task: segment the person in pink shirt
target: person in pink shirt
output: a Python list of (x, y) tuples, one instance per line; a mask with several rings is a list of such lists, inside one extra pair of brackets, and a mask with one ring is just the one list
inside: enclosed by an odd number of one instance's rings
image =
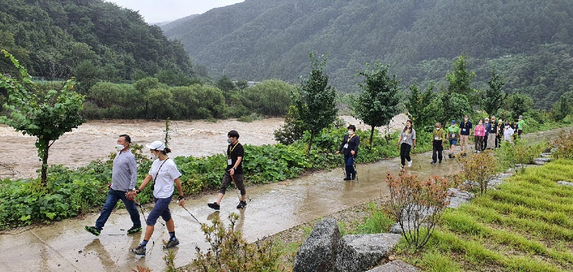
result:
[(474, 130), (475, 142), (475, 148), (476, 152), (478, 152), (482, 151), (483, 142), (485, 137), (485, 127), (483, 124), (483, 120), (479, 120), (478, 124), (475, 128)]

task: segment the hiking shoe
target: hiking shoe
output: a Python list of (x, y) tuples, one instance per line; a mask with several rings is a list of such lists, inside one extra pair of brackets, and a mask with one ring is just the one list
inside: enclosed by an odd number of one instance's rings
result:
[(442, 162), (442, 160), (439, 160), (440, 165)]
[(168, 241), (164, 246), (164, 249), (168, 249), (176, 246), (179, 245), (179, 240), (175, 237), (174, 237)]
[(237, 209), (242, 209), (246, 207), (247, 205), (246, 201), (240, 201), (238, 205), (237, 204)]
[(101, 232), (101, 229), (96, 228), (95, 226), (85, 226), (84, 229), (92, 234), (96, 236), (99, 236)]
[(137, 246), (139, 247), (129, 250), (133, 253), (139, 256), (145, 256), (146, 254), (146, 247), (141, 245)]
[(431, 162), (432, 165), (437, 163), (434, 161)]
[(208, 207), (212, 208), (213, 209), (218, 211), (219, 209), (220, 211), (220, 205), (215, 202), (211, 203), (208, 203)]
[(142, 231), (142, 227), (141, 226), (137, 227), (136, 226), (132, 226), (131, 228), (127, 230), (127, 234), (133, 234), (135, 233), (140, 232)]
[(342, 180), (347, 181), (352, 179), (350, 177), (346, 177)]
[(408, 161), (408, 165), (407, 163), (408, 167), (410, 167), (412, 166), (412, 160)]

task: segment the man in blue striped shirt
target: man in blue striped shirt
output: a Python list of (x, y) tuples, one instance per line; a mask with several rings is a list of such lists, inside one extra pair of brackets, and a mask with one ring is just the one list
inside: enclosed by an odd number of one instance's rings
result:
[(106, 201), (99, 217), (96, 221), (96, 226), (85, 226), (85, 230), (97, 236), (99, 236), (105, 224), (111, 213), (116, 206), (119, 199), (123, 202), (130, 215), (133, 225), (126, 233), (130, 234), (142, 231), (140, 217), (134, 200), (127, 198), (126, 193), (135, 189), (137, 177), (137, 165), (134, 154), (130, 151), (131, 137), (125, 134), (119, 136), (116, 147), (118, 153), (113, 162), (112, 175), (112, 185), (108, 184), (109, 190)]

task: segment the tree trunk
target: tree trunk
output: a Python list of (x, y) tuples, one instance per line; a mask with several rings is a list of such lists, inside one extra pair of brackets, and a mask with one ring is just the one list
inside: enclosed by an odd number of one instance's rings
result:
[(370, 149), (372, 148), (373, 144), (373, 135), (375, 128), (376, 127), (372, 125), (371, 128), (370, 140), (369, 141), (370, 145)]
[(311, 132), (310, 138), (307, 150), (307, 155), (311, 154), (310, 153), (311, 148), (314, 136), (315, 135)]
[(48, 150), (49, 150), (49, 146), (46, 146), (46, 149), (44, 154), (43, 155), (42, 159), (41, 178), (41, 184), (43, 188), (47, 183), (47, 179), (48, 163), (48, 159), (49, 155)]

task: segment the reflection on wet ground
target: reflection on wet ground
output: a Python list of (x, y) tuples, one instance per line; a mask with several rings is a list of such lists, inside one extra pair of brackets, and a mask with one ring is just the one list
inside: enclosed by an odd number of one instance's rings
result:
[[(388, 195), (388, 191), (384, 179), (388, 172), (396, 174), (399, 172), (399, 159), (395, 158), (357, 166), (359, 181), (343, 181), (343, 168), (316, 172), (300, 178), (279, 183), (250, 187), (246, 189), (251, 200), (245, 210), (239, 211), (235, 208), (238, 201), (236, 191), (229, 191), (222, 203), (221, 212), (215, 212), (207, 207), (206, 203), (214, 201), (215, 195), (198, 197), (187, 201), (187, 209), (202, 222), (208, 222), (218, 215), (228, 225), (228, 216), (232, 211), (240, 215), (236, 227), (241, 230), (248, 241), (252, 242), (258, 239), (365, 202)], [(162, 241), (168, 238), (167, 229), (158, 223), (145, 258), (138, 259), (128, 251), (140, 242), (142, 234), (126, 235), (125, 231), (132, 225), (126, 210), (118, 210), (111, 215), (100, 237), (96, 237), (83, 230), (83, 226), (94, 224), (98, 214), (90, 214), (82, 218), (70, 219), (48, 226), (38, 227), (23, 231), (14, 230), (0, 234), (0, 267), (6, 271), (130, 271), (140, 264), (159, 272), (165, 268), (165, 263), (162, 258), (166, 253), (162, 248)], [(171, 206), (177, 236), (181, 242), (175, 251), (175, 265), (180, 266), (190, 263), (196, 252), (195, 247), (206, 248), (200, 224), (174, 202)], [(414, 165), (407, 170), (423, 178), (432, 175), (448, 175), (460, 171), (455, 160), (445, 160), (442, 164), (430, 165), (430, 153), (412, 155)], [(527, 137), (533, 139), (546, 139), (556, 133), (543, 133)]]

